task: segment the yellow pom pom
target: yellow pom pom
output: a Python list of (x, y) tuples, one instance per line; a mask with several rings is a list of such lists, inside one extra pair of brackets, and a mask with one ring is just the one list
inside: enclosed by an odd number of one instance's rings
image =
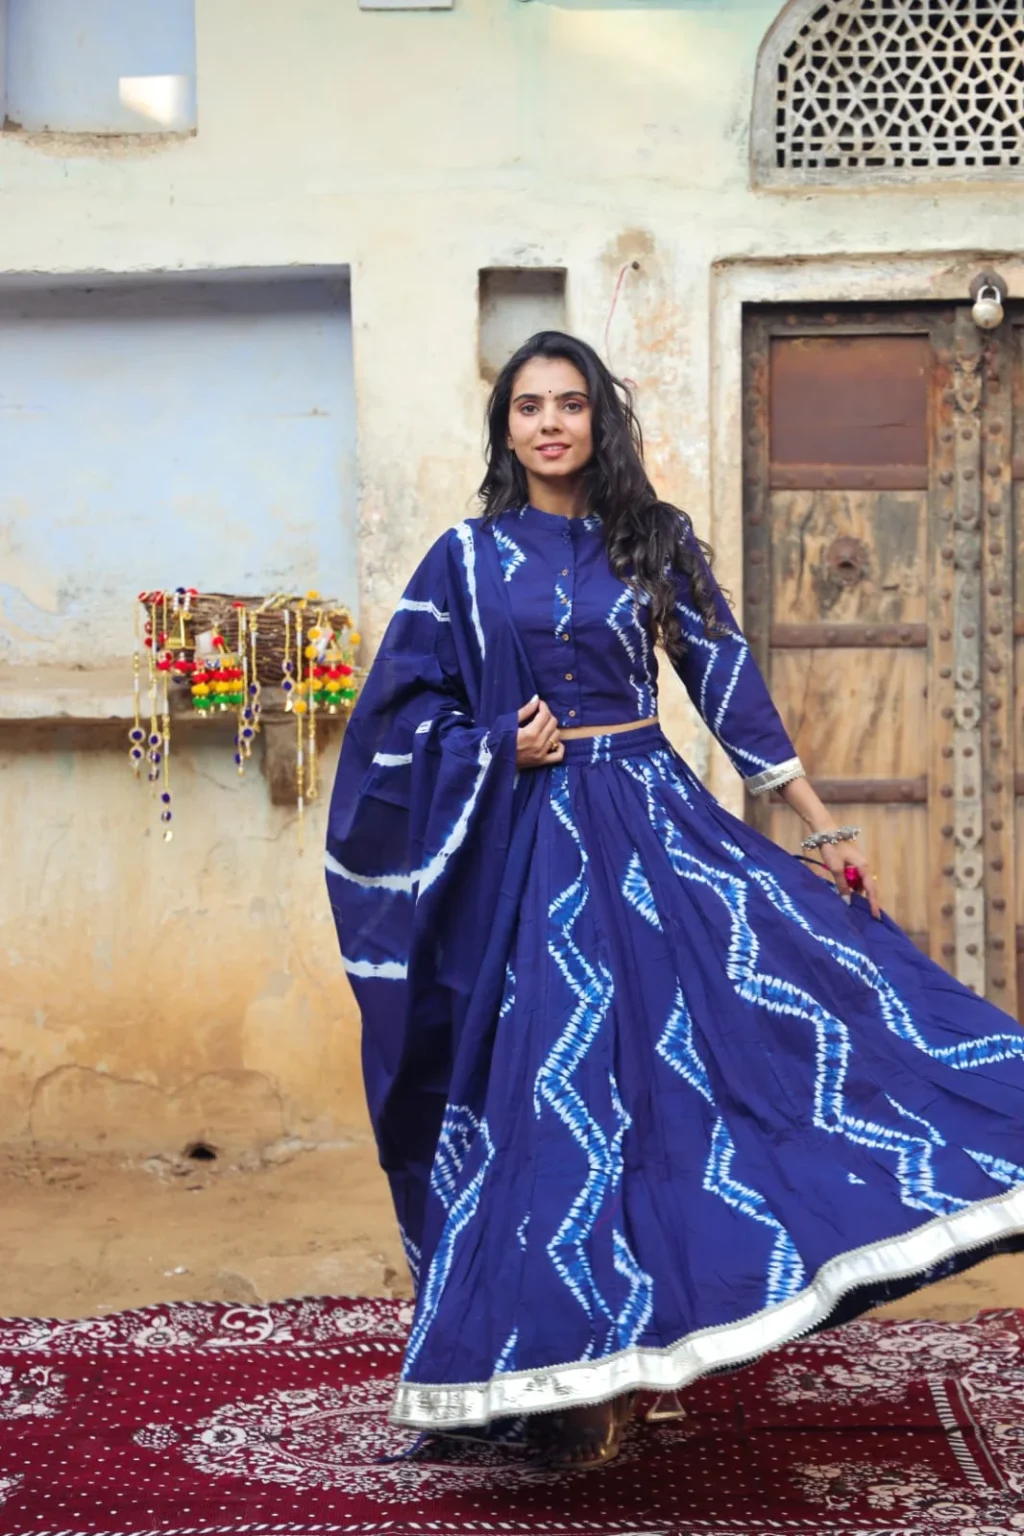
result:
[(309, 590), (306, 595), (306, 601), (314, 601), (318, 599), (320, 594), (317, 590)]
[(361, 636), (357, 631), (352, 631), (349, 637), (351, 645), (359, 645), (361, 642)]
[(308, 706), (304, 699), (296, 699), (293, 704), (293, 711), (297, 714), (301, 715), (306, 713)]
[(312, 660), (316, 658), (317, 654), (317, 649), (314, 645), (305, 646), (304, 654), (306, 658)]
[(313, 640), (320, 638), (322, 633), (319, 627), (314, 626), (309, 629), (308, 634), (310, 639)]

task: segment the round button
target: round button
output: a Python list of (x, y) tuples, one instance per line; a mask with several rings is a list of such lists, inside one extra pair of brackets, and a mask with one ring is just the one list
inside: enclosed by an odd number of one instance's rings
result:
[(569, 718), (575, 718), (576, 711), (572, 709), (568, 711)]
[(569, 643), (570, 637), (567, 633), (562, 636), (563, 643)]
[(569, 574), (569, 568), (563, 568), (561, 573), (564, 577)]
[(574, 675), (570, 672), (565, 673), (565, 680), (570, 681), (574, 681)]

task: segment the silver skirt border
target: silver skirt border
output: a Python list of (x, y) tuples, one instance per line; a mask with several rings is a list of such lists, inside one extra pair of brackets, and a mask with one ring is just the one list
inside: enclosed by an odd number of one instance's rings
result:
[(430, 1385), (402, 1381), (398, 1386), (392, 1413), (393, 1422), (425, 1430), (486, 1425), (490, 1420), (603, 1402), (630, 1390), (677, 1391), (710, 1371), (746, 1363), (823, 1325), (846, 1295), (859, 1288), (926, 1273), (945, 1259), (1024, 1232), (1024, 1184), (1004, 1194), (971, 1205), (951, 1215), (932, 1219), (912, 1232), (845, 1252), (823, 1265), (809, 1285), (793, 1297), (736, 1322), (695, 1332), (666, 1347), (634, 1347), (595, 1361), (582, 1360), (540, 1370), (502, 1373), (483, 1383)]

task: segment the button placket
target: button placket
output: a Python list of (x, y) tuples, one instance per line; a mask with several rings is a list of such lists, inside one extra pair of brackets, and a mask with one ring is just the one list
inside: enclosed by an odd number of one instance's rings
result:
[[(578, 722), (582, 711), (579, 693), (578, 670), (575, 661), (575, 643), (573, 631), (576, 569), (575, 552), (570, 533), (567, 529), (562, 534), (562, 540), (571, 547), (565, 553), (565, 562), (556, 579), (556, 623), (555, 640), (562, 650), (563, 678), (568, 687), (558, 691), (562, 696), (563, 707), (558, 713), (559, 722), (564, 728)], [(568, 628), (563, 631), (557, 616), (561, 612), (567, 613)]]

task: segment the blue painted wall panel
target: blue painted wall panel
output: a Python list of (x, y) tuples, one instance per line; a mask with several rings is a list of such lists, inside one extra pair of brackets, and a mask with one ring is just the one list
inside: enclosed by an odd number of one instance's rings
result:
[[(195, 127), (195, 41), (194, 0), (0, 0), (7, 8), (6, 116), (29, 131), (45, 130), (130, 133)], [(154, 85), (151, 94), (156, 116), (121, 98), (139, 94), (123, 90), (120, 82), (142, 77), (178, 84)], [(161, 121), (164, 109), (173, 111), (173, 120)]]
[(319, 281), (176, 283), (134, 287), (0, 291), (0, 658), (26, 663), (124, 655), (131, 596), (140, 589), (178, 584), (248, 593), (315, 588), (355, 603), (357, 596), (355, 422), (348, 287), (345, 282)]

